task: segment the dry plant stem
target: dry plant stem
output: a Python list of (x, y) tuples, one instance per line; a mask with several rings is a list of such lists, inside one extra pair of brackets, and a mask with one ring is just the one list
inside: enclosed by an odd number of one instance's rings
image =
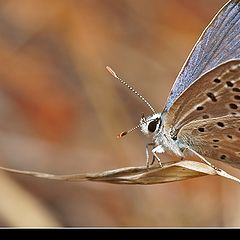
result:
[(164, 163), (163, 167), (159, 167), (159, 165), (151, 166), (147, 169), (146, 166), (134, 167), (129, 167), (105, 171), (97, 173), (72, 174), (70, 175), (57, 175), (38, 172), (32, 171), (25, 171), (1, 167), (0, 168), (1, 169), (8, 172), (53, 180), (69, 181), (76, 182), (90, 181), (99, 182), (103, 182), (117, 184), (139, 184), (143, 185), (152, 184), (157, 184), (171, 182), (180, 181), (197, 177), (210, 175), (214, 176), (221, 176), (232, 180), (236, 182), (240, 183), (239, 179), (229, 174), (222, 170), (217, 170), (206, 164), (194, 161), (181, 161), (177, 162)]

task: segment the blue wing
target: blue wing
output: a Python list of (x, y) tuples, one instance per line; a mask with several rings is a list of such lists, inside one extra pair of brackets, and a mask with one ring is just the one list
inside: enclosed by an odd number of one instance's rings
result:
[(184, 65), (178, 76), (172, 89), (164, 110), (167, 111), (171, 107), (174, 102), (189, 85), (198, 78), (205, 73), (220, 64), (232, 59), (240, 59), (240, 0), (231, 0), (222, 8), (210, 23), (197, 42)]

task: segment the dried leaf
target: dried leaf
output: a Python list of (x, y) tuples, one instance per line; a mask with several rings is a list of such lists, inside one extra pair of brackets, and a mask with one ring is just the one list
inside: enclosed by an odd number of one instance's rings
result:
[(118, 184), (141, 184), (145, 185), (150, 184), (155, 184), (171, 182), (179, 181), (192, 178), (209, 175), (221, 176), (232, 180), (240, 183), (239, 179), (231, 175), (220, 169), (215, 169), (207, 164), (194, 161), (182, 161), (176, 162), (164, 163), (162, 168), (159, 166), (151, 166), (148, 170), (146, 166), (134, 167), (129, 167), (105, 171), (98, 173), (73, 174), (69, 175), (57, 175), (38, 172), (17, 170), (8, 168), (0, 167), (0, 169), (8, 172), (32, 176), (46, 179), (67, 181), (80, 182), (87, 181), (104, 182)]

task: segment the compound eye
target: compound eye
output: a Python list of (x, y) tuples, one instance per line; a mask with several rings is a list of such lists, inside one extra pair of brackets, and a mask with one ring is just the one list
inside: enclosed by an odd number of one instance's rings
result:
[(158, 123), (158, 119), (155, 119), (155, 120), (149, 123), (148, 127), (148, 131), (152, 133), (155, 131)]

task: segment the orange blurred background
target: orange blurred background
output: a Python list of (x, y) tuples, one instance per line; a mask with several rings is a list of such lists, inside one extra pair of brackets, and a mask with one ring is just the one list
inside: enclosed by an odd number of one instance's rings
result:
[[(121, 140), (116, 139), (117, 134), (136, 125), (144, 111), (146, 115), (151, 113), (147, 107), (108, 73), (105, 68), (108, 64), (124, 79), (133, 86), (158, 110), (162, 110), (175, 78), (199, 35), (226, 0), (203, 0), (199, 1), (185, 0), (61, 0), (44, 1), (40, 0), (1, 0), (0, 8), (0, 165), (17, 169), (38, 171), (59, 174), (68, 174), (100, 171), (122, 167), (145, 165), (145, 145), (148, 141), (138, 130)], [(240, 190), (236, 183), (217, 177), (204, 177), (181, 182), (150, 186), (129, 186), (98, 183), (80, 183), (60, 182), (10, 174), (0, 171), (0, 226), (38, 226), (64, 226), (87, 227), (111, 226), (148, 227), (203, 227), (240, 226)], [(215, 164), (239, 176), (239, 171), (225, 165)]]

